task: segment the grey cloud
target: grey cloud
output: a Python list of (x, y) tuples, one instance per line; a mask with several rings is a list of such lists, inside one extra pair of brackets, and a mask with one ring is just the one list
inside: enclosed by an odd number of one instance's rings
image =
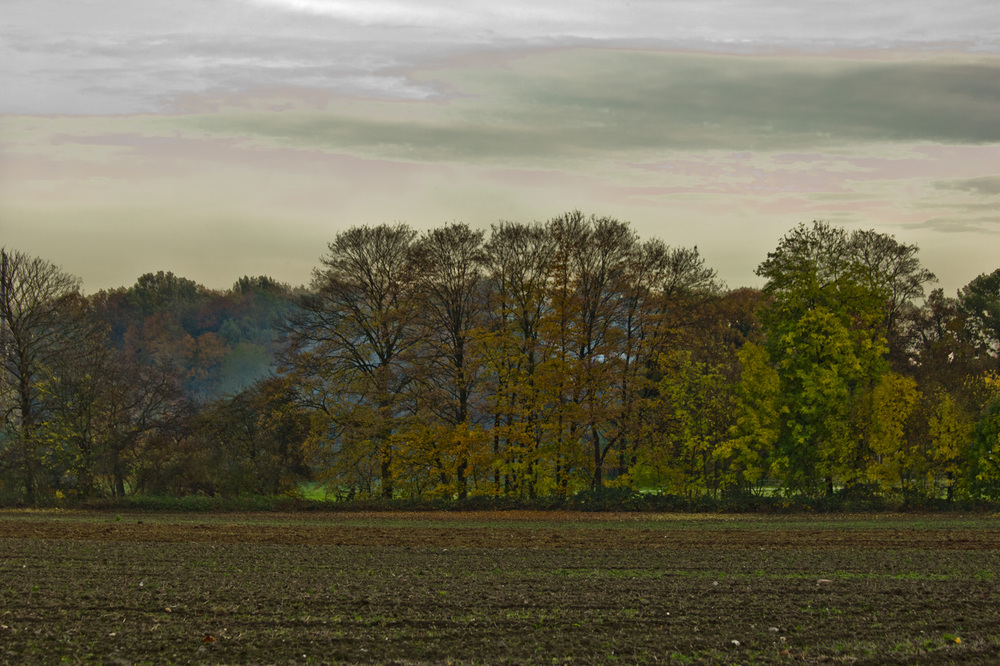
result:
[[(415, 63), (432, 62), (468, 50), (461, 39), (443, 39), (441, 35), (409, 34), (380, 26), (362, 32), (347, 24), (276, 16), (268, 12), (251, 12), (235, 2), (214, 2), (209, 13), (187, 2), (179, 2), (179, 11), (164, 11), (160, 2), (124, 3), (122, 21), (127, 29), (115, 30), (110, 21), (94, 21), (94, 15), (117, 13), (119, 3), (89, 2), (91, 13), (83, 12), (71, 2), (61, 20), (41, 20), (42, 10), (30, 18), (24, 9), (0, 30), (0, 113), (29, 114), (111, 114), (170, 111), (172, 102), (180, 95), (255, 89), (277, 85), (296, 86), (382, 98), (423, 99), (436, 92), (406, 80), (399, 72)], [(141, 4), (163, 20), (157, 25), (144, 20), (132, 8)], [(71, 27), (61, 22), (75, 20)], [(220, 5), (230, 10), (220, 13)]]
[[(675, 58), (652, 56), (625, 58), (600, 81), (581, 82), (571, 88), (556, 85), (537, 92), (541, 97), (564, 98), (564, 103), (579, 108), (607, 107), (634, 126), (648, 123), (671, 143), (690, 141), (711, 147), (717, 137), (728, 146), (753, 148), (763, 144), (819, 144), (842, 141), (898, 141), (933, 140), (975, 143), (1000, 141), (1000, 126), (995, 121), (996, 102), (1000, 97), (1000, 63), (976, 64), (802, 62), (714, 57)], [(638, 132), (636, 139), (646, 140), (646, 132)]]
[(1000, 175), (993, 175), (967, 179), (953, 180), (936, 183), (936, 188), (944, 190), (953, 190), (967, 192), (973, 194), (989, 196), (1000, 195)]
[(993, 235), (1000, 235), (1000, 216), (984, 216), (980, 217), (938, 217), (927, 219), (922, 223), (908, 226), (915, 228), (924, 228), (946, 233), (983, 233)]
[(981, 64), (879, 63), (693, 56), (585, 50), (550, 54), (520, 66), (434, 72), (454, 95), (446, 104), (436, 104), (419, 114), (381, 110), (376, 121), (364, 112), (331, 105), (325, 113), (250, 114), (207, 116), (178, 121), (214, 132), (252, 135), (297, 145), (356, 150), (385, 157), (420, 160), (505, 161), (511, 158), (556, 158), (667, 149), (792, 150), (871, 142), (935, 142), (977, 144), (1000, 142), (1000, 125), (996, 121), (996, 99), (1000, 98), (1000, 63)]
[(580, 45), (732, 52), (788, 48), (817, 52), (833, 49), (939, 48), (1000, 53), (1000, 21), (996, 20), (995, 0), (886, 0), (877, 4), (864, 0), (789, 3), (784, 0), (636, 0), (623, 4), (591, 0), (560, 2), (533, 0), (469, 0), (459, 3), (449, 0), (213, 0), (145, 0), (136, 3), (117, 0), (4, 0), (4, 22), (0, 33), (0, 113), (124, 113), (165, 110), (178, 94), (266, 87), (279, 79), (285, 84), (408, 99), (434, 94), (429, 88), (416, 91), (412, 81), (400, 86), (399, 73), (452, 57), (489, 51)]

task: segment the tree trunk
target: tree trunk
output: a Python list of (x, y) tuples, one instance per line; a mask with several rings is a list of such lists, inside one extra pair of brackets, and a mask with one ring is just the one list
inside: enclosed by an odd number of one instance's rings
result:
[(121, 499), (125, 497), (124, 476), (124, 471), (121, 463), (120, 452), (116, 447), (113, 451), (113, 466), (114, 488), (114, 493), (115, 497)]
[(591, 487), (595, 490), (601, 490), (603, 487), (603, 475), (604, 455), (601, 450), (599, 437), (594, 430), (591, 434), (592, 439), (595, 465), (594, 470), (594, 474)]
[(383, 499), (390, 499), (394, 496), (394, 491), (392, 473), (392, 453), (390, 444), (387, 441), (383, 446), (381, 461), (381, 495)]
[(466, 458), (460, 462), (456, 471), (456, 483), (458, 486), (458, 497), (463, 500), (467, 498), (468, 494), (466, 474), (468, 466), (468, 459)]
[(24, 477), (26, 502), (30, 505), (35, 505), (37, 501), (37, 480), (35, 466), (34, 435), (34, 418), (32, 400), (33, 398), (29, 378), (26, 373), (22, 372), (19, 384), (20, 394), (20, 407), (21, 424), (19, 436), (21, 448)]

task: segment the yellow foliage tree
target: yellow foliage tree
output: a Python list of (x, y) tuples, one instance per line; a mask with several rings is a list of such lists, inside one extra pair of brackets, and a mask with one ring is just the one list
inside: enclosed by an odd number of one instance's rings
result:
[(909, 479), (914, 478), (914, 472), (923, 466), (923, 456), (918, 446), (914, 446), (907, 438), (907, 424), (921, 398), (916, 383), (912, 378), (890, 372), (880, 377), (872, 392), (869, 446), (871, 455), (865, 474), (868, 480), (879, 484), (884, 491), (903, 489)]
[(956, 400), (947, 392), (941, 391), (937, 396), (928, 420), (928, 428), (930, 447), (928, 454), (929, 464), (926, 478), (928, 486), (932, 489), (943, 486), (949, 501), (953, 498), (961, 467), (967, 456), (971, 441), (973, 424), (970, 417)]
[(737, 352), (741, 370), (740, 379), (736, 386), (733, 405), (734, 413), (733, 425), (729, 428), (729, 437), (716, 448), (714, 455), (724, 466), (720, 483), (724, 491), (730, 490), (747, 494), (759, 493), (768, 474), (772, 455), (780, 432), (778, 402), (780, 387), (779, 373), (770, 365), (768, 353), (764, 348), (752, 343), (747, 343)]

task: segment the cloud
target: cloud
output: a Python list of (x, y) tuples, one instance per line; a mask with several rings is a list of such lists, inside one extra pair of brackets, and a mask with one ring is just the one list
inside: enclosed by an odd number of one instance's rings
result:
[(361, 3), (344, 0), (245, 0), (251, 6), (301, 13), (364, 25), (385, 25), (471, 31), (479, 35), (528, 39), (543, 37), (575, 37), (588, 39), (654, 41), (660, 44), (743, 45), (754, 44), (814, 46), (846, 45), (964, 43), (980, 47), (996, 46), (1000, 30), (995, 21), (995, 7), (990, 0), (963, 0), (958, 4), (944, 0), (888, 0), (878, 3), (856, 0), (833, 2), (788, 3), (782, 0), (759, 0), (736, 2), (725, 0), (632, 0), (624, 5), (593, 0), (508, 0), (500, 4), (492, 0), (376, 0)]
[(1000, 175), (992, 175), (966, 179), (943, 181), (934, 184), (938, 189), (959, 191), (977, 195), (990, 196), (1000, 195)]
[(471, 31), (481, 39), (489, 37), (508, 36), (524, 37), (537, 34), (542, 30), (572, 34), (578, 31), (591, 32), (599, 25), (597, 19), (604, 15), (611, 16), (622, 12), (612, 12), (595, 1), (581, 1), (569, 6), (562, 6), (558, 3), (520, 2), (513, 0), (503, 3), (466, 0), (462, 2), (398, 0), (369, 0), (362, 2), (347, 0), (248, 0), (249, 5), (306, 14), (363, 26), (385, 26), (430, 29), (436, 32), (462, 30)]
[(983, 233), (991, 235), (1000, 234), (1000, 216), (962, 217), (955, 217), (943, 216), (930, 218), (919, 224), (911, 226), (915, 228), (922, 228), (945, 233)]
[(439, 6), (435, 7), (435, 3), (427, 2), (423, 3), (389, 2), (382, 0), (369, 0), (362, 3), (338, 0), (252, 0), (255, 5), (301, 12), (361, 23), (388, 23), (402, 25), (425, 25), (434, 23), (459, 13), (451, 9)]
[[(3, 0), (0, 45), (0, 177), (4, 237), (58, 260), (97, 263), (112, 285), (122, 256), (136, 261), (127, 281), (140, 271), (138, 256), (183, 258), (190, 248), (162, 240), (172, 234), (201, 248), (190, 263), (230, 284), (234, 275), (304, 265), (302, 277), (282, 273), (282, 280), (301, 281), (333, 231), (347, 224), (403, 220), (428, 225), (455, 218), (486, 225), (499, 217), (542, 219), (574, 207), (633, 220), (642, 233), (700, 247), (739, 285), (782, 232), (801, 221), (824, 218), (921, 234), (923, 244), (959, 273), (995, 266), (997, 169), (1000, 147), (1000, 31), (995, 0), (827, 0), (793, 3), (782, 0), (578, 0), (572, 3), (541, 0), (374, 0), (370, 3), (341, 0), (73, 0)], [(259, 240), (231, 253), (228, 235), (239, 235), (245, 219)], [(253, 244), (261, 267), (229, 264), (252, 255)], [(276, 237), (298, 239), (276, 258)], [(141, 270), (179, 267), (156, 261)], [(928, 263), (946, 280), (941, 263)]]
[(0, 50), (0, 63), (22, 63), (20, 67), (0, 65), (0, 86), (17, 93), (0, 96), (0, 114), (74, 113), (83, 115), (170, 111), (178, 97), (226, 91), (238, 92), (276, 86), (287, 86), (388, 99), (421, 99), (436, 92), (401, 75), (403, 63), (426, 58), (448, 57), (454, 52), (444, 47), (404, 46), (386, 43), (360, 44), (353, 40), (307, 35), (272, 35), (264, 40), (252, 34), (210, 35), (175, 33), (163, 35), (105, 35), (98, 39), (76, 36), (49, 36), (37, 40), (27, 33), (11, 36)]
[(414, 98), (414, 83), (403, 78), (409, 71), (459, 56), (575, 46), (645, 48), (731, 53), (790, 52), (825, 53), (861, 49), (883, 54), (894, 48), (943, 50), (1000, 54), (1000, 22), (996, 21), (995, 0), (904, 0), (789, 3), (782, 0), (633, 0), (623, 5), (601, 1), (487, 0), (219, 0), (208, 4), (199, 0), (73, 0), (5, 0), (0, 40), (0, 113), (101, 113), (164, 112), (178, 95), (221, 91), (240, 92), (280, 84), (380, 97)]
[(320, 110), (293, 107), (279, 114), (252, 110), (253, 104), (175, 120), (180, 126), (219, 135), (244, 136), (286, 145), (348, 151), (385, 158), (405, 160), (543, 164), (550, 160), (587, 160), (596, 155), (654, 156), (668, 150), (799, 151), (874, 143), (941, 143), (975, 145), (1000, 142), (1000, 125), (996, 121), (996, 99), (1000, 97), (1000, 59), (871, 62), (835, 59), (793, 59), (575, 49), (542, 53), (501, 62), (460, 64), (411, 75), (414, 82), (437, 90), (433, 101), (402, 104), (354, 101), (347, 104), (332, 96)]

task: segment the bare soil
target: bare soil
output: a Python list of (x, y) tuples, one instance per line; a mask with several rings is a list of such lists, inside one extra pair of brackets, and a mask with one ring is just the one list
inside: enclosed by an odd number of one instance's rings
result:
[(7, 663), (628, 663), (777, 663), (938, 663), (1000, 661), (1000, 531), (993, 519), (928, 525), (923, 521), (799, 521), (778, 519), (748, 527), (738, 519), (696, 521), (649, 517), (559, 514), (381, 514), (362, 516), (36, 514), (0, 513), (0, 662)]

